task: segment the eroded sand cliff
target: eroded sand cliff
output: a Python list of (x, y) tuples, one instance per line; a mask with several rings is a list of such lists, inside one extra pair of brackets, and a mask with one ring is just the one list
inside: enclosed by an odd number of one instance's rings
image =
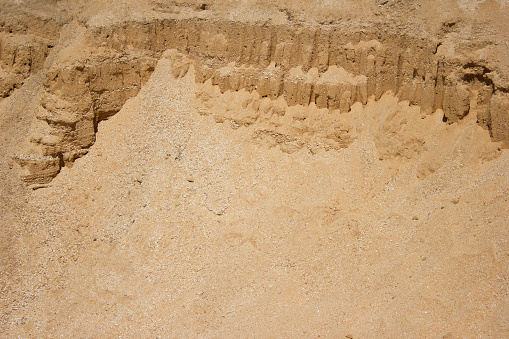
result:
[(3, 209), (3, 333), (8, 336), (153, 336), (356, 337), (503, 337), (509, 332), (507, 289), (509, 251), (508, 194), (509, 98), (507, 29), (503, 19), (506, 8), (502, 2), (422, 2), (411, 4), (396, 1), (330, 4), (322, 1), (311, 11), (299, 3), (194, 3), (135, 1), (109, 4), (96, 2), (6, 3), (0, 39), (2, 134)]

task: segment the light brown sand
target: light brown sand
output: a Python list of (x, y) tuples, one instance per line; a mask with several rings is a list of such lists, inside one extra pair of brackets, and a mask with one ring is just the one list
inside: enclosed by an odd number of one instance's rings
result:
[[(505, 150), (495, 160), (483, 161), (490, 148), (488, 133), (471, 121), (449, 126), (442, 123), (439, 113), (421, 120), (415, 109), (388, 95), (378, 102), (355, 107), (352, 114), (358, 137), (351, 147), (338, 151), (321, 151), (314, 155), (304, 150), (290, 154), (252, 142), (250, 128), (233, 129), (198, 114), (194, 106), (194, 88), (190, 76), (177, 80), (169, 77), (168, 63), (164, 58), (140, 94), (129, 101), (118, 114), (100, 125), (97, 141), (90, 153), (58, 176), (50, 187), (29, 193), (16, 244), (20, 296), (14, 302), (6, 334), (34, 337), (156, 337), (347, 337), (495, 337), (507, 332), (508, 227), (509, 153)], [(399, 133), (391, 138), (424, 138), (430, 146), (411, 154), (379, 161), (377, 143), (392, 146), (384, 128), (395, 124)], [(422, 166), (434, 170), (418, 180), (417, 176)]]
[[(354, 142), (346, 149), (302, 148), (290, 154), (280, 146), (255, 138), (257, 125), (233, 128), (229, 122), (217, 123), (211, 115), (201, 115), (192, 73), (174, 80), (168, 60), (162, 57), (147, 84), (116, 115), (100, 123), (96, 142), (88, 154), (60, 173), (47, 188), (31, 191), (22, 188), (10, 155), (27, 135), (31, 100), (38, 74), (0, 105), (2, 138), (0, 145), (2, 182), (1, 209), (2, 307), (1, 338), (110, 338), (114, 337), (289, 338), (301, 337), (356, 338), (509, 338), (509, 152), (490, 140), (489, 134), (470, 116), (452, 125), (443, 124), (441, 111), (427, 116), (388, 93), (378, 101), (354, 105), (348, 116)], [(12, 106), (25, 101), (26, 107)]]

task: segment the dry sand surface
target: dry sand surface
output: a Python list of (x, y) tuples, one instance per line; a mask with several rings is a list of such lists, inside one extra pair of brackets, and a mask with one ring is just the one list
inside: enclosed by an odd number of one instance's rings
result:
[[(272, 101), (246, 89), (221, 91), (210, 82), (196, 83), (196, 64), (177, 75), (174, 51), (159, 54), (145, 83), (114, 114), (98, 124), (93, 145), (87, 147), (88, 153), (64, 167), (51, 182), (36, 190), (25, 188), (19, 177), (22, 172), (11, 156), (20, 152), (32, 132), (43, 81), (56, 59), (62, 61), (83, 33), (76, 22), (68, 24), (42, 66), (0, 103), (1, 243), (1, 301), (0, 338), (150, 338), (154, 337), (245, 338), (509, 338), (509, 153), (502, 142), (494, 142), (475, 114), (481, 108), (471, 103), (471, 112), (454, 123), (446, 123), (442, 108), (427, 112), (389, 91), (348, 105), (346, 113), (318, 107), (318, 103), (288, 107), (282, 98)], [(103, 20), (108, 10), (96, 5), (83, 12), (83, 20)], [(345, 133), (331, 141), (323, 131), (337, 123)], [(343, 1), (349, 21), (360, 9)], [(454, 7), (482, 6), (482, 1), (459, 1)], [(136, 15), (143, 16), (147, 3), (128, 2), (141, 7)], [(86, 5), (84, 1), (69, 5), (74, 11)], [(279, 5), (293, 11), (292, 1)], [(228, 5), (215, 1), (213, 8)]]

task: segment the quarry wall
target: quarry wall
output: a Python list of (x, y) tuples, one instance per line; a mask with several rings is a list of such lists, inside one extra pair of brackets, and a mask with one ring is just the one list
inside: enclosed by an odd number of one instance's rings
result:
[[(79, 49), (84, 51), (53, 65), (47, 73), (37, 118), (39, 127), (30, 140), (32, 149), (24, 155), (15, 157), (25, 171), (24, 180), (31, 185), (48, 183), (64, 165), (71, 165), (74, 159), (83, 155), (94, 142), (98, 122), (116, 113), (129, 97), (135, 96), (150, 75), (161, 55), (172, 59), (175, 77), (183, 76), (193, 64), (196, 83), (216, 87), (221, 94), (243, 91), (252, 94), (266, 103), (271, 111), (283, 116), (288, 111), (297, 114), (291, 107), (308, 107), (337, 115), (335, 130), (325, 133), (324, 139), (332, 148), (347, 147), (349, 142), (341, 123), (341, 113), (347, 113), (354, 103), (366, 104), (369, 98), (377, 100), (388, 90), (411, 104), (420, 106), (421, 114), (430, 114), (439, 109), (443, 111), (445, 123), (455, 123), (470, 113), (475, 115), (480, 126), (489, 130), (493, 140), (509, 146), (509, 89), (486, 64), (472, 53), (449, 54), (440, 39), (425, 35), (401, 34), (381, 27), (330, 25), (301, 26), (258, 24), (224, 20), (202, 20), (194, 18), (154, 20), (147, 22), (133, 22), (104, 26), (88, 26)], [(234, 114), (218, 118), (232, 120), (238, 124), (252, 124), (259, 116), (238, 117)], [(25, 62), (0, 54), (9, 67), (26, 71)], [(38, 65), (45, 55), (42, 47), (40, 54), (30, 52), (29, 65)], [(275, 131), (266, 131), (282, 138), (294, 138)], [(482, 43), (477, 46), (467, 46), (469, 50), (483, 49)], [(320, 133), (320, 127), (310, 132)], [(210, 104), (204, 110), (212, 111)], [(24, 55), (21, 48), (17, 55)]]

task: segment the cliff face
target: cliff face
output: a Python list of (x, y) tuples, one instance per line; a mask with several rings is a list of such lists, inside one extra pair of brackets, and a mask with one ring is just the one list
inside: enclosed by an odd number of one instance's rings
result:
[[(84, 154), (94, 142), (98, 122), (116, 113), (128, 99), (136, 94), (149, 77), (157, 61), (165, 50), (174, 63), (174, 76), (183, 76), (192, 64), (197, 84), (207, 84), (198, 91), (205, 114), (213, 114), (217, 121), (229, 120), (238, 125), (255, 123), (262, 118), (262, 112), (284, 116), (292, 106), (310, 107), (321, 112), (326, 125), (332, 123), (334, 127), (318, 139), (328, 147), (348, 147), (348, 132), (342, 124), (340, 114), (348, 112), (354, 103), (366, 104), (370, 98), (377, 101), (387, 90), (419, 107), (423, 116), (442, 109), (445, 123), (454, 123), (473, 113), (481, 126), (489, 130), (493, 140), (509, 147), (509, 88), (498, 70), (493, 69), (483, 56), (490, 47), (491, 41), (469, 41), (456, 37), (450, 32), (455, 23), (444, 23), (442, 38), (422, 32), (402, 31), (389, 25), (345, 23), (297, 25), (243, 22), (225, 19), (181, 18), (177, 17), (107, 24), (86, 24), (82, 38), (74, 45), (74, 51), (55, 63), (47, 73), (34, 133), (31, 138), (28, 154), (16, 156), (17, 161), (25, 170), (24, 180), (31, 184), (45, 184), (64, 166)], [(2, 60), (11, 67), (19, 83), (22, 76), (41, 63), (47, 53), (44, 46), (33, 53), (33, 47), (2, 49)], [(244, 91), (254, 95), (245, 106), (225, 112), (213, 112), (210, 86), (219, 88), (220, 93)], [(268, 126), (263, 133), (299, 139), (299, 133), (283, 133), (274, 126)], [(234, 113), (247, 108), (253, 113), (241, 115)], [(321, 134), (320, 128), (313, 128), (311, 135)], [(305, 121), (309, 109), (299, 112)], [(10, 89), (18, 86), (11, 81)]]

